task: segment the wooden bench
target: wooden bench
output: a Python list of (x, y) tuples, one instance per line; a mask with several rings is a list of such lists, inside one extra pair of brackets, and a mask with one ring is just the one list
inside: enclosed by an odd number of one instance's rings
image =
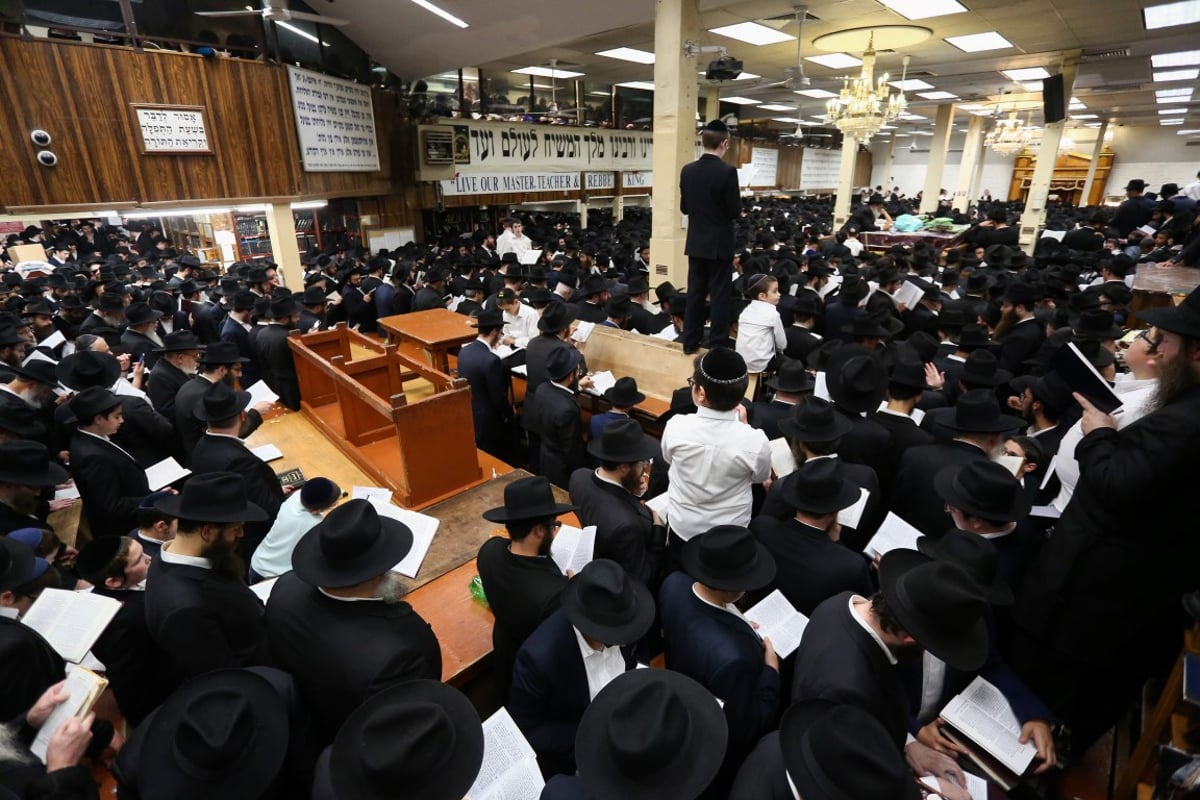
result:
[[(475, 451), (469, 388), (465, 380), (455, 378), (396, 351), (396, 347), (355, 332), (340, 324), (333, 330), (303, 335), (294, 330), (289, 341), (294, 357), (302, 400), (301, 411), (351, 460), (381, 485), (391, 489), (397, 502), (407, 507), (421, 506), (480, 483), (483, 477)], [(405, 392), (404, 382), (420, 378), (432, 386), (433, 394), (411, 402)]]
[[(593, 372), (610, 371), (615, 378), (634, 377), (640, 390), (647, 399), (634, 408), (634, 416), (647, 423), (648, 427), (657, 428), (659, 418), (669, 410), (672, 395), (675, 390), (686, 385), (694, 370), (695, 355), (684, 354), (681, 344), (614, 328), (597, 326), (581, 349), (586, 357), (588, 369)], [(585, 411), (597, 413), (607, 409), (610, 405), (602, 398), (582, 391), (578, 397)]]

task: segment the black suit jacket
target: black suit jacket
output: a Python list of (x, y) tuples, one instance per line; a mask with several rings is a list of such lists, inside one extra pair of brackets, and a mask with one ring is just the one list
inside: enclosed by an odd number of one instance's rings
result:
[(64, 678), (64, 662), (50, 644), (36, 631), (15, 619), (0, 617), (0, 684), (5, 688), (0, 694), (0, 714), (5, 721), (23, 717), (45, 690)]
[(250, 359), (242, 364), (242, 373), (241, 382), (244, 388), (251, 385), (261, 378), (261, 371), (256, 361), (256, 356), (250, 344), (250, 332), (231, 316), (226, 316), (219, 327), (219, 340), (226, 342), (233, 342), (237, 347), (240, 357)]
[(850, 591), (868, 597), (873, 590), (868, 561), (861, 555), (831, 540), (826, 532), (804, 524), (794, 518), (783, 521), (760, 515), (751, 522), (750, 529), (758, 540), (774, 557), (777, 567), (776, 577), (763, 594), (778, 588), (796, 609), (807, 616), (825, 599), (841, 592)]
[(293, 355), (287, 341), (291, 331), (282, 325), (271, 324), (261, 327), (255, 336), (251, 338), (251, 348), (262, 378), (279, 397), (281, 402), (293, 411), (299, 410), (301, 397)]
[(769, 402), (761, 401), (751, 403), (748, 409), (748, 421), (751, 426), (762, 430), (769, 440), (780, 438), (782, 434), (779, 427), (779, 422), (793, 413), (795, 405), (774, 400)]
[(526, 348), (527, 390), (527, 403), (530, 394), (534, 392), (543, 384), (550, 380), (546, 372), (546, 364), (548, 356), (555, 348), (572, 346), (562, 340), (555, 334), (542, 333), (530, 339)]
[(242, 581), (224, 576), (204, 567), (164, 562), (161, 551), (151, 563), (145, 598), (147, 627), (155, 644), (166, 656), (165, 678), (173, 688), (190, 678), (217, 669), (245, 667), (267, 663), (262, 602)]
[[(180, 388), (175, 401), (174, 429), (180, 441), (180, 448), (182, 455), (182, 463), (190, 463), (192, 452), (196, 445), (205, 434), (206, 424), (195, 417), (194, 411), (200, 407), (204, 394), (213, 384), (207, 379), (197, 375)], [(243, 438), (248, 436), (262, 424), (262, 418), (258, 411), (248, 408), (246, 422), (238, 434)]]
[(611, 559), (621, 564), (629, 574), (654, 590), (660, 579), (665, 557), (666, 529), (653, 527), (651, 511), (644, 506), (637, 497), (622, 487), (601, 480), (591, 468), (580, 468), (573, 472), (570, 479), (570, 495), (572, 504), (579, 506), (577, 513), (581, 526), (597, 526), (594, 557)]
[(936, 443), (936, 439), (932, 433), (923, 429), (910, 417), (903, 417), (888, 413), (878, 412), (870, 416), (875, 422), (888, 430), (890, 437), (885, 472), (879, 476), (885, 496), (890, 496), (896, 477), (901, 457), (909, 448)]
[(441, 653), (439, 643), (428, 623), (405, 602), (361, 601), (350, 602), (332, 599), (290, 572), (280, 577), (273, 588), (264, 619), (269, 647), (275, 664), (293, 674), (300, 695), (313, 714), (324, 741), (331, 740), (347, 716), (368, 697), (391, 684), (412, 679), (441, 680)]
[(1021, 322), (1009, 329), (999, 341), (998, 367), (1010, 371), (1014, 375), (1021, 375), (1029, 372), (1029, 367), (1024, 364), (1025, 361), (1034, 357), (1046, 337), (1043, 325), (1033, 317), (1028, 320)]
[(70, 465), (93, 536), (124, 535), (136, 526), (138, 504), (150, 491), (145, 472), (130, 455), (123, 452), (112, 443), (82, 432), (76, 432), (70, 442)]
[[(507, 708), (538, 756), (539, 764), (544, 774), (574, 773), (575, 734), (580, 720), (591, 700), (587, 676), (574, 630), (564, 611), (559, 610), (542, 623), (524, 643), (517, 654)], [(631, 648), (622, 648), (627, 670), (636, 666)]]
[(203, 343), (208, 344), (219, 340), (222, 326), (228, 311), (220, 304), (208, 302), (194, 303), (191, 310), (192, 330)]
[(540, 443), (540, 472), (552, 483), (563, 488), (568, 487), (571, 474), (574, 470), (589, 464), (583, 440), (580, 413), (574, 394), (566, 391), (556, 385), (546, 384), (537, 391), (532, 400), (526, 403), (525, 416), (525, 426), (538, 435)]
[(793, 701), (816, 698), (858, 706), (879, 720), (892, 737), (898, 749), (902, 747), (908, 732), (909, 709), (904, 683), (884, 652), (868, 632), (851, 617), (849, 606), (852, 593), (845, 592), (827, 599), (814, 610), (797, 651), (792, 697)]
[(258, 504), (267, 514), (269, 519), (259, 522), (249, 522), (245, 524), (245, 534), (248, 541), (261, 540), (270, 528), (285, 497), (278, 478), (270, 466), (254, 455), (242, 441), (233, 437), (206, 433), (197, 444), (192, 453), (190, 469), (195, 473), (226, 471), (237, 473), (241, 478), (249, 501)]
[(762, 738), (747, 757), (737, 775), (729, 795), (729, 800), (793, 800), (793, 795), (789, 785), (781, 748), (778, 731), (773, 731)]
[(680, 211), (689, 217), (685, 247), (685, 254), (691, 257), (706, 259), (731, 259), (734, 252), (734, 233), (732, 224), (741, 214), (741, 202), (736, 168), (715, 155), (705, 153), (696, 161), (684, 166), (680, 176)]
[(156, 411), (168, 420), (174, 419), (174, 406), (175, 398), (179, 390), (192, 376), (184, 372), (164, 358), (159, 361), (152, 372), (148, 373), (149, 379), (145, 390), (148, 398)]
[(952, 519), (944, 512), (945, 502), (934, 489), (933, 479), (944, 467), (988, 460), (987, 454), (977, 446), (963, 441), (954, 440), (909, 448), (901, 458), (899, 472), (892, 495), (891, 510), (926, 535), (940, 538), (945, 531), (954, 527)]
[(888, 430), (871, 418), (866, 418), (837, 406), (836, 412), (852, 423), (853, 427), (841, 440), (837, 452), (841, 459), (851, 463), (861, 464), (871, 467), (878, 476), (888, 473), (888, 454), (890, 446), (890, 435)]
[(506, 440), (506, 428), (514, 416), (509, 389), (510, 380), (509, 373), (500, 359), (485, 343), (477, 340), (462, 346), (458, 358), (458, 375), (467, 380), (471, 389), (471, 402), (476, 444), (491, 453)]
[(123, 605), (92, 647), (92, 652), (106, 667), (106, 675), (122, 714), (135, 726), (165, 700), (173, 683), (168, 674), (165, 655), (156, 645), (150, 634), (146, 619), (145, 591), (135, 590), (113, 590), (100, 585), (94, 587), (94, 592), (120, 601)]
[[(839, 544), (855, 552), (860, 552), (876, 531), (887, 511), (887, 496), (883, 494), (879, 481), (873, 469), (864, 465), (850, 463), (834, 456), (839, 474), (857, 486), (868, 491), (869, 498), (857, 529), (843, 526)], [(794, 518), (795, 510), (784, 498), (784, 486), (787, 476), (781, 480), (775, 481), (767, 493), (760, 515), (782, 521)]]
[(161, 346), (142, 333), (127, 328), (121, 337), (121, 343), (129, 352), (131, 363), (135, 363), (144, 358), (146, 370), (151, 370), (159, 360), (161, 354), (152, 351)]

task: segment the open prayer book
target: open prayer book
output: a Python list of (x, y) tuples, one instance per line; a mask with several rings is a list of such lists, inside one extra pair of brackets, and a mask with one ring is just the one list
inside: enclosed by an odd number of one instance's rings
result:
[(795, 609), (777, 588), (757, 604), (744, 613), (745, 617), (758, 625), (757, 633), (763, 638), (769, 638), (776, 652), (781, 659), (791, 655), (798, 647), (809, 619)]
[[(394, 566), (391, 570), (411, 578), (416, 577), (431, 545), (440, 523), (437, 518), (399, 507), (376, 496), (367, 498), (381, 517), (386, 517), (402, 522), (412, 531), (413, 543), (409, 552), (401, 562)], [(364, 487), (355, 487), (356, 490)]]
[(860, 487), (860, 495), (858, 500), (853, 504), (845, 508), (838, 512), (837, 519), (838, 523), (844, 527), (857, 529), (870, 497), (870, 492), (866, 489)]
[(596, 326), (595, 323), (587, 321), (580, 321), (577, 326), (576, 330), (571, 335), (571, 339), (579, 343), (586, 343)]
[(468, 800), (527, 800), (539, 797), (545, 784), (537, 763), (535, 753), (505, 708), (502, 707), (483, 723), (484, 743), (483, 761), (475, 782), (467, 793)]
[(614, 387), (616, 382), (616, 378), (611, 371), (601, 371), (593, 373), (591, 376), (593, 383), (592, 388), (584, 390), (594, 395), (603, 396), (604, 392)]
[(279, 577), (274, 577), (249, 585), (250, 590), (261, 600), (264, 605), (268, 602), (277, 581)]
[(796, 470), (796, 464), (794, 455), (786, 438), (781, 437), (769, 441), (772, 468), (777, 478), (783, 478)]
[[(995, 686), (981, 677), (976, 677), (964, 691), (951, 699), (939, 716), (955, 730), (947, 732), (953, 739), (953, 733), (960, 733), (967, 741), (963, 744), (969, 748), (973, 745), (983, 750), (1014, 776), (1018, 777), (1024, 773), (1036, 755), (1036, 748), (1032, 743), (1020, 744), (1021, 726), (1006, 698)], [(995, 776), (1000, 783), (1010, 783), (1001, 776)]]
[(917, 529), (892, 512), (889, 512), (875, 534), (865, 547), (864, 552), (871, 558), (881, 556), (894, 549), (906, 549), (917, 550), (916, 542), (923, 534)]
[(26, 625), (41, 634), (64, 660), (77, 663), (83, 660), (96, 641), (123, 605), (118, 600), (89, 592), (80, 592), (47, 588), (39, 596), (21, 620)]
[(1048, 369), (1057, 371), (1073, 392), (1081, 394), (1098, 409), (1107, 414), (1111, 414), (1124, 404), (1106, 380), (1082, 353), (1074, 342), (1069, 342), (1057, 350), (1048, 363)]
[(582, 529), (563, 524), (551, 543), (551, 557), (564, 575), (569, 571), (578, 574), (594, 557), (596, 526), (589, 526)]
[(283, 454), (278, 447), (272, 444), (265, 444), (251, 449), (251, 453), (265, 463), (282, 458)]
[(190, 470), (182, 466), (172, 457), (168, 457), (152, 465), (145, 470), (148, 484), (151, 491), (158, 491), (191, 474)]
[[(972, 800), (988, 800), (989, 795), (987, 780), (964, 770), (963, 774), (966, 780), (966, 788)], [(943, 779), (928, 775), (920, 779), (923, 785), (937, 789), (940, 796), (945, 794), (949, 787), (954, 785)], [(933, 798), (927, 798), (927, 800), (933, 800)]]
[(901, 282), (900, 286), (892, 297), (893, 304), (898, 307), (902, 304), (909, 309), (914, 308), (924, 296), (924, 290), (914, 282), (905, 280)]
[(271, 403), (278, 401), (279, 397), (264, 381), (260, 380), (247, 387), (246, 391), (251, 395), (250, 404), (252, 406), (264, 401)]
[(55, 732), (70, 718), (86, 716), (107, 687), (108, 681), (103, 677), (83, 667), (73, 665), (68, 668), (64, 689), (68, 694), (68, 698), (54, 708), (39, 730), (30, 748), (32, 753), (45, 763), (47, 755), (47, 748)]

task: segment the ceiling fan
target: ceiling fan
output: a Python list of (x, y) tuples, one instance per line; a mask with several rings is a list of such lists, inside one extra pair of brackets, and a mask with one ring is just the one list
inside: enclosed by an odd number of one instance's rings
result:
[(794, 91), (810, 87), (812, 82), (811, 78), (805, 74), (802, 57), (803, 33), (803, 24), (808, 12), (808, 5), (797, 5), (792, 8), (797, 29), (796, 34), (796, 65), (785, 67), (783, 80), (752, 86), (751, 91), (756, 92), (773, 88), (782, 87)]
[(272, 0), (264, 0), (261, 8), (256, 10), (249, 7), (239, 10), (207, 12), (203, 11), (193, 13), (198, 15), (213, 18), (256, 17), (260, 17), (265, 21), (285, 22), (294, 21), (303, 21), (336, 26), (340, 27), (349, 24), (350, 20), (298, 11), (292, 11), (287, 5), (285, 0), (281, 3), (273, 4)]

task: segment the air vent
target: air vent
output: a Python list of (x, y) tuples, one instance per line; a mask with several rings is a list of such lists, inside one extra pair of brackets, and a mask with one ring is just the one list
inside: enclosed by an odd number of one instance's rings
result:
[(939, 77), (938, 73), (926, 70), (918, 70), (914, 71), (907, 71), (907, 78), (916, 78)]
[(1185, 146), (1200, 146), (1200, 140), (1196, 140), (1192, 141), (1185, 142)]
[(1130, 56), (1131, 50), (1127, 47), (1090, 51), (1084, 51), (1082, 60), (1086, 62), (1116, 58), (1124, 58)]
[[(778, 29), (796, 21), (796, 12), (790, 12), (788, 13), (756, 20), (761, 24)], [(805, 22), (816, 21), (821, 21), (821, 18), (808, 11), (803, 18)]]

